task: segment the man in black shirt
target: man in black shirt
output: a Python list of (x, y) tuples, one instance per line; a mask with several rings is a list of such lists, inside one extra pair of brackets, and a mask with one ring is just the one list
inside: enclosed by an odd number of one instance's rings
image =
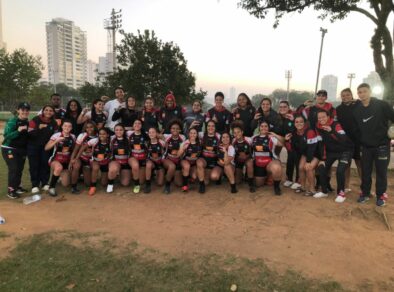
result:
[[(340, 123), (346, 134), (350, 138), (354, 144), (353, 158), (357, 167), (358, 174), (361, 179), (361, 151), (357, 124), (353, 116), (354, 110), (360, 102), (360, 100), (354, 100), (352, 92), (350, 88), (346, 88), (341, 91), (341, 95), (342, 103), (336, 108), (337, 118), (338, 122)], [(350, 165), (346, 172), (346, 187), (345, 192), (349, 189), (350, 171)]]
[(363, 83), (358, 86), (357, 91), (361, 103), (354, 108), (354, 116), (360, 135), (362, 166), (362, 180), (361, 187), (362, 193), (357, 202), (363, 203), (369, 200), (372, 181), (372, 169), (374, 163), (376, 170), (376, 198), (377, 196), (376, 206), (384, 206), (389, 195), (386, 194), (387, 186), (387, 172), (390, 155), (390, 140), (387, 134), (390, 120), (394, 123), (394, 110), (390, 105), (383, 101), (375, 98), (371, 98), (371, 94), (370, 85)]

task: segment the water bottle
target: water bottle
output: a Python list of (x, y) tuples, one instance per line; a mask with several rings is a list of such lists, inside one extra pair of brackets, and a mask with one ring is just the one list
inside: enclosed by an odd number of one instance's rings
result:
[(5, 220), (1, 215), (0, 218), (0, 224), (5, 224)]
[(41, 195), (37, 194), (34, 195), (29, 197), (24, 198), (23, 201), (24, 204), (27, 205), (38, 201), (41, 200)]

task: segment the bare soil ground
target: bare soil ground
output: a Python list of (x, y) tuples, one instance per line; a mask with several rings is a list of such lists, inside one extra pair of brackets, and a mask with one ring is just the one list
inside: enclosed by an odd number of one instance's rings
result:
[[(10, 236), (0, 239), (1, 255), (5, 257), (19, 239), (31, 235), (51, 231), (74, 230), (80, 232), (101, 232), (112, 238), (121, 245), (136, 241), (142, 246), (155, 249), (172, 255), (193, 257), (193, 254), (217, 253), (223, 255), (229, 254), (253, 259), (263, 258), (269, 266), (281, 271), (291, 268), (313, 278), (335, 280), (350, 288), (355, 288), (365, 283), (373, 289), (376, 283), (386, 282), (389, 287), (394, 287), (394, 231), (389, 231), (381, 213), (382, 209), (394, 229), (394, 203), (390, 202), (385, 208), (376, 209), (373, 200), (364, 205), (358, 205), (355, 201), (358, 195), (355, 191), (350, 193), (344, 204), (335, 204), (333, 195), (326, 199), (316, 199), (299, 195), (287, 189), (281, 197), (273, 196), (271, 187), (263, 187), (254, 196), (248, 193), (246, 186), (241, 186), (238, 195), (229, 194), (226, 182), (223, 186), (210, 186), (206, 194), (200, 195), (194, 190), (186, 194), (174, 190), (173, 194), (166, 196), (157, 189), (151, 194), (131, 194), (131, 188), (116, 188), (114, 194), (108, 195), (101, 191), (93, 197), (87, 196), (87, 190), (77, 197), (63, 191), (66, 200), (59, 202), (45, 195), (42, 201), (26, 206), (19, 202), (4, 200), (0, 201), (0, 213), (8, 221), (0, 229)], [(393, 190), (394, 180), (391, 173), (389, 190)], [(357, 189), (357, 185), (352, 185), (353, 190)]]

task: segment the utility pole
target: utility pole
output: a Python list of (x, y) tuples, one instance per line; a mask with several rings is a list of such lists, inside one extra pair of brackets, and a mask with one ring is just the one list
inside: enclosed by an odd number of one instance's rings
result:
[(285, 73), (285, 77), (287, 80), (287, 93), (286, 100), (289, 101), (290, 84), (290, 80), (292, 77), (292, 71), (290, 70), (286, 70)]
[(350, 73), (346, 76), (349, 78), (349, 86), (350, 90), (352, 86), (352, 81), (355, 77), (356, 76), (355, 73)]
[(121, 15), (122, 10), (120, 9), (119, 11), (115, 11), (115, 9), (112, 9), (111, 13), (110, 18), (106, 19), (104, 19), (104, 27), (108, 32), (108, 41), (107, 39), (108, 45), (108, 52), (112, 52), (113, 62), (113, 72), (115, 72), (117, 67), (116, 64), (116, 31), (118, 31), (122, 26), (122, 13)]
[(325, 35), (328, 31), (328, 30), (321, 27), (320, 30), (322, 34), (321, 41), (320, 51), (319, 58), (317, 73), (315, 89), (315, 94), (317, 93), (319, 81), (320, 70), (322, 54), (324, 39)]

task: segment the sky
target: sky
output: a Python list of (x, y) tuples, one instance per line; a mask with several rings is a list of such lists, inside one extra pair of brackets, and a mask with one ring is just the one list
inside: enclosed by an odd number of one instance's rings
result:
[(103, 28), (103, 20), (109, 17), (112, 7), (116, 10), (122, 9), (123, 27), (124, 31), (133, 33), (147, 29), (154, 30), (159, 39), (176, 43), (180, 48), (188, 62), (188, 68), (196, 75), (196, 88), (206, 90), (211, 98), (216, 91), (222, 91), (228, 96), (231, 87), (236, 88), (236, 93), (245, 92), (250, 96), (259, 93), (267, 94), (278, 88), (286, 89), (285, 70), (292, 70), (291, 89), (314, 91), (321, 38), (320, 26), (328, 29), (324, 42), (322, 62), (320, 76), (331, 74), (338, 76), (338, 89), (349, 87), (348, 73), (355, 73), (356, 77), (353, 81), (353, 90), (374, 68), (371, 49), (369, 44), (374, 28), (370, 20), (358, 13), (350, 14), (345, 20), (332, 23), (328, 20), (323, 21), (317, 18), (318, 13), (312, 10), (306, 10), (301, 14), (295, 13), (284, 16), (277, 30), (273, 28), (274, 19), (272, 12), (265, 20), (257, 19), (238, 7), (237, 0), (111, 0), (2, 0), (3, 24), (3, 36), (9, 50), (24, 48), (31, 54), (42, 56), (43, 63), (47, 66), (45, 23), (57, 17), (62, 17), (70, 20), (87, 32), (88, 59), (98, 62), (98, 58), (107, 52), (107, 33)]

